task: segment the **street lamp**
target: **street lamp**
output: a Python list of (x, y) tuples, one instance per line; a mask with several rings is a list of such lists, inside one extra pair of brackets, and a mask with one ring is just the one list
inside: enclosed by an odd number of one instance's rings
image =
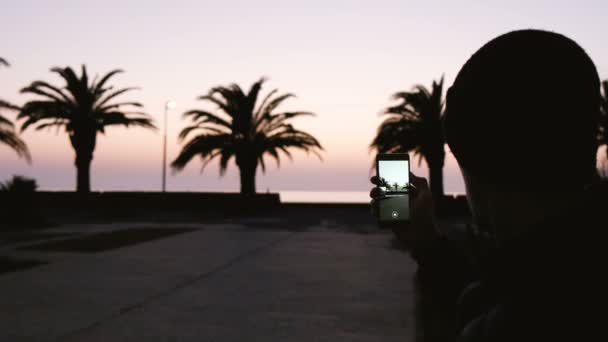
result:
[(164, 112), (164, 125), (163, 146), (163, 150), (162, 173), (162, 192), (166, 192), (166, 171), (167, 137), (167, 115), (169, 110), (176, 108), (176, 101), (170, 100), (165, 103)]

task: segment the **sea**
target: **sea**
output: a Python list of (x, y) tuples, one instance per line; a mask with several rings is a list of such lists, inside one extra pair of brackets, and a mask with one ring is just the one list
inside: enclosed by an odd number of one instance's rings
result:
[(280, 199), (282, 203), (365, 203), (370, 201), (369, 192), (355, 191), (336, 191), (332, 192), (328, 191), (279, 191)]
[[(280, 191), (270, 191), (272, 194), (278, 192), (282, 203), (369, 203), (370, 199), (369, 195), (369, 191)], [(49, 188), (43, 188), (42, 191), (70, 191), (72, 190)], [(455, 196), (462, 195), (461, 193), (445, 193), (449, 196)], [(99, 189), (93, 189), (93, 191), (103, 191)], [(122, 189), (114, 190), (117, 191), (126, 191)], [(125, 190), (127, 191), (139, 191), (141, 190)], [(258, 193), (266, 193), (263, 191), (258, 191)], [(213, 192), (224, 192), (222, 191), (210, 191)]]
[[(369, 203), (370, 199), (369, 192), (361, 191), (337, 191), (333, 192), (321, 191), (279, 191), (281, 202), (286, 203)], [(446, 195), (455, 197), (463, 194), (459, 193), (446, 193)]]

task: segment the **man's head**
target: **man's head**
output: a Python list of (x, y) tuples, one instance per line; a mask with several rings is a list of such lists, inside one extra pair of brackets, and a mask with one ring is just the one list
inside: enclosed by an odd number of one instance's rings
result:
[(445, 120), (446, 139), (464, 174), (468, 192), (475, 208), (491, 190), (493, 196), (503, 191), (524, 196), (535, 194), (561, 194), (577, 192), (593, 181), (596, 174), (597, 126), (600, 99), (599, 78), (593, 62), (581, 47), (573, 41), (560, 34), (536, 30), (523, 30), (508, 33), (493, 39), (482, 47), (465, 63), (448, 92)]

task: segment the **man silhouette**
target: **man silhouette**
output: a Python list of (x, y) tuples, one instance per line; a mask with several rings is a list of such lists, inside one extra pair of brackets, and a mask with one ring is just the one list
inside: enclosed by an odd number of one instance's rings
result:
[[(424, 179), (411, 176), (415, 190), (412, 194), (412, 218), (410, 224), (392, 228), (396, 235), (408, 248), (419, 265), (418, 278), (425, 298), (444, 298), (443, 304), (454, 306), (453, 324), (442, 325), (449, 331), (425, 331), (428, 340), (432, 335), (460, 341), (585, 340), (599, 331), (600, 290), (600, 273), (605, 270), (605, 262), (599, 244), (605, 226), (600, 219), (600, 205), (605, 199), (598, 183), (596, 164), (598, 121), (600, 101), (600, 82), (594, 63), (577, 43), (560, 34), (537, 30), (521, 30), (502, 35), (485, 44), (465, 63), (448, 92), (446, 114), (443, 118), (446, 140), (462, 171), (469, 203), (478, 235), (472, 243), (460, 244), (453, 241), (434, 222), (432, 198)], [(374, 210), (382, 199), (380, 190), (375, 187), (370, 193)]]

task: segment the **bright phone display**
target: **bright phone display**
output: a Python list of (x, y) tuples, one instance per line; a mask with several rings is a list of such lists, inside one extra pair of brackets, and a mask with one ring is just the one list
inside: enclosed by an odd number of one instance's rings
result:
[(377, 186), (385, 193), (385, 197), (379, 201), (379, 220), (383, 222), (390, 222), (409, 221), (410, 217), (409, 184), (409, 156), (406, 154), (379, 154), (377, 157), (377, 170), (378, 182)]

